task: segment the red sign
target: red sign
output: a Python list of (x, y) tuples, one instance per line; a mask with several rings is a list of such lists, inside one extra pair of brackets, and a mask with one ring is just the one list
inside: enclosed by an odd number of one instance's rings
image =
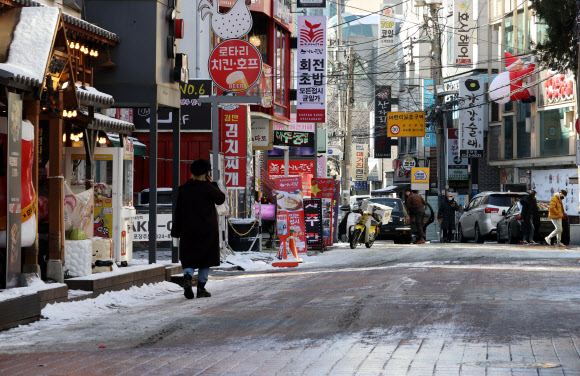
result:
[(228, 188), (246, 188), (246, 164), (247, 142), (247, 106), (240, 106), (234, 110), (228, 111), (221, 109), (219, 110), (220, 124), (220, 150), (224, 153), (225, 161), (225, 183)]
[[(290, 160), (289, 163), (289, 175), (311, 174), (313, 177), (315, 174), (315, 170), (316, 166), (314, 160)], [(268, 160), (268, 176), (271, 178), (279, 176), (283, 176), (285, 171), (284, 160)]]
[(209, 72), (212, 79), (216, 85), (224, 91), (235, 92), (240, 92), (245, 91), (258, 82), (262, 72), (262, 57), (256, 48), (251, 44), (243, 40), (235, 39), (230, 39), (219, 44), (212, 52), (209, 59)]

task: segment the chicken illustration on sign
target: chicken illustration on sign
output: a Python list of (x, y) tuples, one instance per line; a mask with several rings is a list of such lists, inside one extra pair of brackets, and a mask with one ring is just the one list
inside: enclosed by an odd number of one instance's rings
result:
[(249, 33), (253, 23), (251, 14), (248, 6), (251, 5), (251, 0), (237, 0), (231, 9), (225, 14), (219, 13), (219, 0), (213, 0), (213, 3), (208, 0), (200, 0), (198, 10), (201, 14), (201, 19), (204, 21), (208, 14), (211, 14), (211, 26), (215, 34), (224, 40), (241, 38)]
[(491, 83), (489, 93), (491, 100), (499, 104), (504, 104), (510, 101), (515, 101), (522, 100), (522, 103), (532, 103), (536, 101), (536, 97), (531, 95), (529, 91), (523, 87), (523, 80), (530, 76), (535, 71), (534, 57), (532, 57), (530, 63), (524, 63), (517, 57), (505, 51), (505, 57), (506, 71), (499, 74)]

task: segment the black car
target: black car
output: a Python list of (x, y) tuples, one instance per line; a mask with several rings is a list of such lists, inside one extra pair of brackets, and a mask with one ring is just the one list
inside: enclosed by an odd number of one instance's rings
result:
[(398, 198), (384, 197), (373, 197), (367, 200), (376, 203), (388, 206), (393, 208), (391, 215), (391, 219), (387, 225), (381, 224), (380, 229), (380, 234), (379, 238), (383, 239), (392, 240), (397, 244), (408, 244), (412, 243), (412, 232), (410, 220), (407, 210), (403, 204), (402, 200)]
[[(519, 201), (513, 204), (506, 212), (502, 213), (503, 217), (497, 224), (497, 242), (503, 242), (507, 241), (511, 244), (516, 244), (523, 238), (521, 214), (521, 205)], [(534, 241), (540, 243), (545, 242), (544, 238), (550, 234), (554, 230), (554, 226), (548, 216), (549, 210), (549, 201), (538, 201), (539, 221), (534, 223)], [(567, 216), (565, 215), (562, 222), (563, 227), (562, 240), (563, 244), (568, 245), (570, 240), (570, 224)]]

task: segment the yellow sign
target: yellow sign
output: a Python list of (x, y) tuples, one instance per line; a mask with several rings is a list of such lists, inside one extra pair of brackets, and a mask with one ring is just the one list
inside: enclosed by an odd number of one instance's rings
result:
[(414, 183), (429, 183), (429, 168), (421, 168), (415, 167), (411, 169), (411, 182)]
[(425, 137), (425, 112), (389, 112), (387, 116), (387, 125), (388, 137)]

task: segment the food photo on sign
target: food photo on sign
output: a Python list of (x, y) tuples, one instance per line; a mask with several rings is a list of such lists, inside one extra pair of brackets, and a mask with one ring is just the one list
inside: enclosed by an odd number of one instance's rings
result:
[[(286, 213), (288, 217), (289, 229), (293, 231), (296, 246), (298, 253), (306, 253), (306, 238), (304, 216), (302, 186), (303, 182), (301, 177), (281, 177), (276, 180), (276, 205), (278, 215)], [(280, 253), (283, 249), (282, 243), (280, 247)]]

